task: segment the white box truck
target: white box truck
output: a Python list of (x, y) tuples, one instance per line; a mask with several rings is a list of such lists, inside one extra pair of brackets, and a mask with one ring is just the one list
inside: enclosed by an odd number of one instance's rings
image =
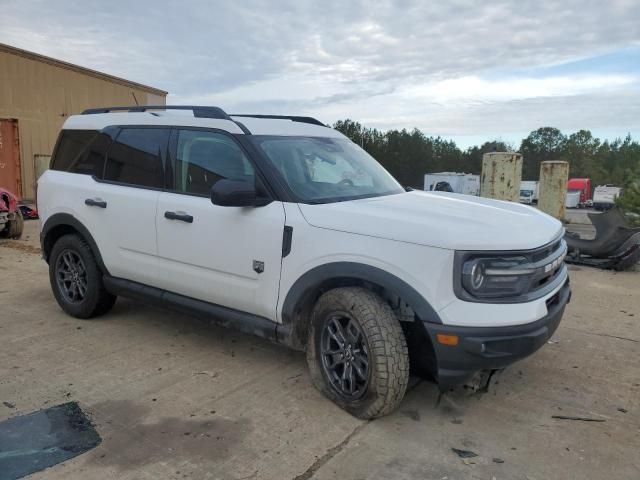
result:
[(539, 181), (521, 181), (520, 192), (520, 203), (527, 204), (533, 204), (538, 202), (539, 190)]
[(601, 185), (594, 188), (593, 201), (593, 207), (597, 210), (607, 210), (613, 207), (615, 203), (616, 198), (622, 194), (622, 188), (611, 185)]
[(478, 196), (480, 191), (480, 176), (466, 173), (446, 172), (434, 173), (425, 174), (424, 181), (424, 191), (443, 191), (462, 194)]

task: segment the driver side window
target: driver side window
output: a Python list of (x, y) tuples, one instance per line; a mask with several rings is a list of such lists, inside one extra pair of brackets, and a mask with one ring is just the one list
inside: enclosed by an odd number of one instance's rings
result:
[(255, 180), (255, 173), (253, 167), (240, 148), (234, 141), (225, 135), (213, 132), (190, 130), (178, 130), (177, 151), (175, 170), (175, 188), (178, 192), (208, 196), (212, 187), (218, 180), (225, 179), (245, 181), (253, 184)]

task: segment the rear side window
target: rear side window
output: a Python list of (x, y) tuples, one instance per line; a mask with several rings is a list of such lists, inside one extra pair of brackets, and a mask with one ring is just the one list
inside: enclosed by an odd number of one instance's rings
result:
[(87, 146), (98, 136), (99, 132), (88, 130), (63, 130), (53, 159), (51, 163), (51, 169), (75, 173), (95, 174), (95, 165), (86, 163), (84, 154)]
[(164, 171), (162, 158), (165, 151), (170, 129), (130, 128), (124, 128), (120, 132), (109, 151), (105, 168), (104, 180), (137, 186), (157, 188), (164, 188)]

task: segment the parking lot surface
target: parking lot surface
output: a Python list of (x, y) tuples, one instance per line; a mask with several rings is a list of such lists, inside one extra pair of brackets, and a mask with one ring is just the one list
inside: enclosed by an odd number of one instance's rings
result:
[[(90, 415), (103, 442), (89, 452), (31, 476), (35, 479), (165, 478), (278, 479), (568, 479), (640, 479), (640, 272), (619, 273), (572, 267), (573, 299), (553, 340), (533, 356), (502, 372), (486, 394), (476, 394), (460, 391), (440, 396), (434, 383), (415, 380), (399, 410), (388, 417), (363, 423), (334, 406), (311, 386), (303, 354), (184, 316), (120, 298), (111, 313), (97, 320), (81, 321), (62, 314), (50, 291), (47, 267), (38, 255), (37, 222), (28, 222), (24, 240), (0, 242), (0, 420), (74, 400)], [(462, 459), (453, 449), (473, 452), (476, 456)], [(562, 419), (555, 416), (587, 418), (595, 421)]]

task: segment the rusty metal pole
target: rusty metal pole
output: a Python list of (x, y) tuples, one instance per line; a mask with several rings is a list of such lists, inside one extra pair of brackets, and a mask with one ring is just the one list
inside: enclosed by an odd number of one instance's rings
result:
[(483, 154), (480, 195), (484, 197), (515, 202), (519, 201), (522, 172), (522, 155), (517, 153), (509, 152), (493, 152)]
[(541, 163), (538, 209), (560, 220), (565, 220), (565, 206), (567, 190), (567, 185), (569, 173), (569, 163), (564, 161), (545, 161)]

